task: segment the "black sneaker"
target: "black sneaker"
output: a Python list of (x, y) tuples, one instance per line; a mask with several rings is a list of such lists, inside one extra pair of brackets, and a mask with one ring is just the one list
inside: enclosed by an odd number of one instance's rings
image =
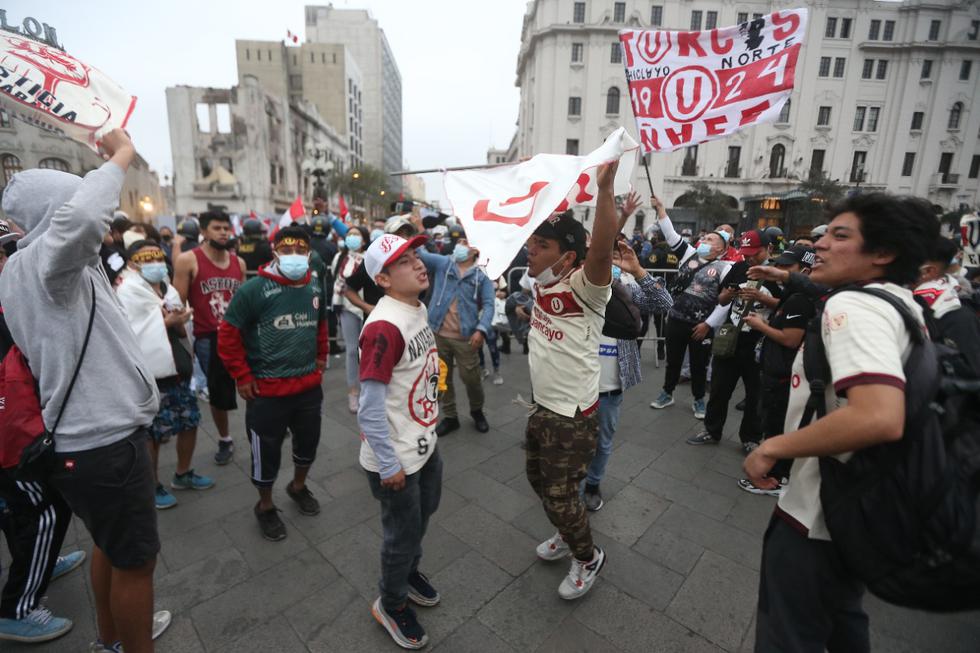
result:
[(233, 455), (234, 449), (233, 443), (230, 441), (219, 440), (218, 445), (218, 450), (215, 454), (214, 459), (215, 464), (221, 466), (228, 464), (231, 460)]
[(712, 434), (707, 431), (703, 431), (698, 434), (687, 439), (686, 443), (690, 445), (710, 445), (719, 444), (720, 438), (716, 439)]
[(449, 418), (447, 417), (440, 421), (436, 428), (436, 434), (438, 437), (442, 437), (460, 428), (460, 424), (458, 418)]
[(319, 502), (315, 499), (308, 487), (304, 485), (302, 489), (298, 491), (294, 491), (292, 487), (292, 481), (286, 487), (286, 494), (298, 505), (300, 514), (311, 516), (319, 514), (320, 510)]
[(477, 431), (481, 433), (487, 433), (489, 430), (489, 425), (482, 410), (472, 411), (471, 416), (474, 420)]
[(263, 537), (271, 541), (280, 541), (286, 538), (287, 534), (286, 529), (284, 524), (278, 515), (279, 509), (274, 507), (265, 511), (260, 511), (258, 502), (253, 510), (259, 523)]
[(371, 610), (373, 617), (385, 628), (396, 644), (403, 648), (415, 650), (423, 648), (428, 642), (428, 637), (419, 623), (414, 611), (410, 606), (406, 605), (400, 610), (389, 612), (382, 606), (380, 596), (373, 604)]
[(604, 503), (598, 484), (594, 486), (592, 485), (586, 484), (584, 492), (584, 501), (586, 509), (591, 512), (599, 511), (603, 507)]
[(409, 576), (408, 581), (409, 587), (408, 594), (408, 598), (419, 606), (430, 607), (437, 605), (440, 601), (440, 596), (438, 592), (431, 584), (426, 576), (417, 570)]

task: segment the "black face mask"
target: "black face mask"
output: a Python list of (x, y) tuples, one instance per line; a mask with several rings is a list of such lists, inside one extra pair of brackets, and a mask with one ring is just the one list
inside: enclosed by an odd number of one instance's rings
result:
[(162, 240), (164, 243), (168, 243), (172, 242), (173, 238), (172, 236), (161, 236)]
[(221, 243), (212, 239), (209, 239), (208, 242), (210, 246), (218, 250), (227, 250), (231, 249), (233, 244), (230, 240), (224, 243)]

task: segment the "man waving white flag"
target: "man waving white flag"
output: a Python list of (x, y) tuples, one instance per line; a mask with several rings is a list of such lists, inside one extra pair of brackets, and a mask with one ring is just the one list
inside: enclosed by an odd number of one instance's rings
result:
[(496, 278), (502, 274), (530, 235), (550, 214), (578, 205), (595, 206), (596, 187), (595, 172), (600, 164), (622, 158), (615, 178), (614, 191), (617, 195), (628, 193), (638, 145), (621, 126), (608, 137), (601, 146), (585, 156), (539, 154), (527, 161), (509, 166), (449, 172), (444, 173), (445, 190), (453, 211), (464, 227), (468, 241), (480, 251), (479, 264), (484, 265), (490, 279)]

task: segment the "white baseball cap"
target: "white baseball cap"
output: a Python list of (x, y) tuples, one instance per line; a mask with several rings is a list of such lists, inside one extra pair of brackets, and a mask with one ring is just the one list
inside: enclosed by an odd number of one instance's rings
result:
[(384, 234), (372, 242), (364, 254), (364, 266), (368, 275), (372, 280), (389, 264), (396, 260), (409, 249), (418, 247), (425, 243), (428, 238), (424, 235), (419, 235), (407, 240), (393, 234)]
[(411, 214), (405, 214), (388, 217), (384, 229), (386, 233), (394, 234), (400, 229), (406, 226), (412, 227), (414, 231), (414, 226), (411, 220)]

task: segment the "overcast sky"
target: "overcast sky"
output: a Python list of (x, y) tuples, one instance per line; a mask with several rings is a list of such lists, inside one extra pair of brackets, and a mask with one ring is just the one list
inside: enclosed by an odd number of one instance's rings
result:
[[(288, 29), (305, 39), (304, 6), (311, 3), (298, 0), (214, 0), (120, 1), (9, 0), (3, 3), (9, 24), (20, 24), (26, 15), (55, 26), (64, 49), (108, 75), (139, 100), (128, 127), (138, 149), (162, 178), (172, 171), (165, 88), (176, 85), (228, 87), (237, 83), (234, 41), (238, 39), (284, 40)], [(520, 92), (514, 85), (522, 19), (526, 5), (523, 0), (466, 1), (456, 0), (360, 0), (333, 2), (336, 8), (368, 8), (385, 32), (400, 69), (403, 91), (403, 157), (414, 169), (484, 163), (487, 147), (505, 147), (513, 136)], [(428, 197), (438, 199), (442, 195), (439, 175), (426, 176)]]

